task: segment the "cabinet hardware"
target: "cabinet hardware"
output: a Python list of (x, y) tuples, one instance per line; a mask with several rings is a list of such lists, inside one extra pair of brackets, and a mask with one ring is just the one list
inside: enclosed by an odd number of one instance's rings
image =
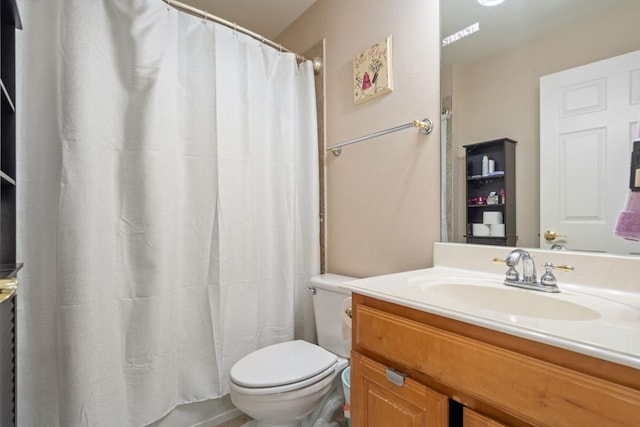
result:
[(393, 368), (387, 368), (386, 371), (386, 379), (395, 385), (401, 387), (404, 385), (405, 379), (408, 375), (404, 373), (402, 373), (398, 371)]

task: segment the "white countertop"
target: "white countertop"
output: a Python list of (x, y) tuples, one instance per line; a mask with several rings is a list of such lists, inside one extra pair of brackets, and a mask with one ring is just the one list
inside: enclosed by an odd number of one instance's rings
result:
[[(557, 295), (508, 287), (503, 284), (504, 275), (438, 266), (432, 268), (372, 277), (344, 282), (341, 286), (354, 292), (412, 308), (573, 351), (635, 368), (640, 370), (640, 293), (608, 288), (586, 287), (568, 283), (560, 284), (562, 292)], [(572, 321), (571, 315), (564, 319), (561, 310), (550, 318), (510, 313), (508, 309), (500, 310), (488, 309), (471, 304), (468, 298), (462, 302), (454, 298), (444, 298), (435, 290), (442, 290), (442, 284), (463, 284), (463, 290), (476, 290), (468, 286), (484, 286), (479, 290), (501, 293), (503, 288), (523, 293), (521, 297), (526, 298), (530, 295), (544, 306), (547, 301), (541, 298), (555, 299), (550, 306), (567, 303), (587, 307), (597, 313), (595, 317)], [(430, 288), (432, 285), (441, 285), (438, 289)]]

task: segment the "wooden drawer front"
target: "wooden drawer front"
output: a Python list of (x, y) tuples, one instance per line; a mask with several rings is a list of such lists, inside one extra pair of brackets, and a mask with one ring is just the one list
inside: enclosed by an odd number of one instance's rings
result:
[(398, 386), (388, 381), (386, 377), (386, 367), (363, 356), (352, 352), (351, 369), (351, 422), (353, 427), (417, 427), (421, 426), (438, 427), (448, 427), (448, 398), (411, 379), (407, 378), (403, 386)]
[(465, 407), (463, 410), (463, 427), (506, 427), (506, 425), (478, 413)]
[(354, 350), (371, 352), (419, 371), (446, 385), (532, 424), (545, 425), (565, 425), (636, 426), (640, 417), (640, 391), (599, 379), (481, 342), (460, 336), (366, 306), (358, 304), (355, 309)]

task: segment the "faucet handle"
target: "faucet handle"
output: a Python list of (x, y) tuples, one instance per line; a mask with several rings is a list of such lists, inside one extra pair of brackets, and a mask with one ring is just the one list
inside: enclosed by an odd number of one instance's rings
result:
[(509, 264), (506, 259), (500, 258), (493, 258), (493, 263), (500, 264), (504, 263), (508, 265), (509, 267), (506, 273), (506, 278), (504, 279), (511, 281), (518, 281), (519, 279), (519, 275), (518, 271), (514, 268), (514, 266)]
[(576, 268), (571, 265), (555, 265), (550, 263), (553, 269), (557, 269), (562, 271), (569, 272), (575, 270), (575, 269)]
[(555, 265), (549, 261), (542, 265), (544, 266), (546, 270), (540, 280), (541, 285), (549, 287), (549, 289), (557, 289), (552, 292), (560, 292), (557, 288), (557, 280), (553, 274), (552, 270), (557, 269), (562, 271), (569, 272), (575, 270), (574, 266), (568, 265)]

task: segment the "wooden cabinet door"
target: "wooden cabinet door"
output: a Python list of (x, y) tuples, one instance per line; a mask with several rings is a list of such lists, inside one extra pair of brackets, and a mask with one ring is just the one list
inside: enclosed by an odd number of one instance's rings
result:
[(416, 427), (420, 426), (439, 427), (446, 427), (448, 423), (448, 398), (409, 378), (405, 378), (403, 386), (395, 385), (386, 378), (386, 367), (357, 353), (352, 353), (351, 368), (351, 422), (353, 427)]

